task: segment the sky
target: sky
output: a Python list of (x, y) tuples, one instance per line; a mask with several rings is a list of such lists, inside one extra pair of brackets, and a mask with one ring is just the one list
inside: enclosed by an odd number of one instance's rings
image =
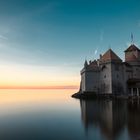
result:
[(0, 0), (0, 88), (59, 88), (74, 88), (79, 86), (80, 80), (80, 70), (82, 69), (85, 59), (90, 60), (97, 59), (100, 53), (104, 53), (107, 49), (111, 48), (124, 60), (124, 51), (131, 42), (131, 32), (134, 36), (134, 44), (140, 45), (140, 0)]

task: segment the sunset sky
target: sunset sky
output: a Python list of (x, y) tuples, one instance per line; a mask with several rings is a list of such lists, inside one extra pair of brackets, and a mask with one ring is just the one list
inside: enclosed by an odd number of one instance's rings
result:
[(91, 59), (98, 58), (99, 54), (111, 47), (123, 60), (123, 51), (127, 48), (131, 41), (130, 34), (134, 33), (134, 42), (140, 46), (140, 0), (0, 0), (0, 88), (34, 88), (57, 87), (73, 88), (79, 86), (80, 80), (80, 71), (83, 66), (84, 59)]

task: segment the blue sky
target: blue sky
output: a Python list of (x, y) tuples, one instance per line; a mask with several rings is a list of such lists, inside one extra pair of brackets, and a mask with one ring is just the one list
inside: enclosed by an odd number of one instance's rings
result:
[[(78, 82), (79, 70), (82, 68), (85, 58), (90, 59), (98, 58), (99, 54), (104, 52), (111, 47), (123, 60), (124, 51), (128, 46), (131, 40), (130, 37), (131, 31), (134, 35), (134, 40), (136, 44), (140, 45), (140, 1), (138, 0), (0, 0), (0, 63), (4, 66), (8, 64), (9, 68), (16, 65), (24, 69), (26, 65), (27, 72), (32, 66), (34, 73), (39, 67), (43, 67), (50, 70), (46, 73), (52, 76), (53, 78), (54, 72), (61, 77), (62, 74), (65, 78), (76, 77)], [(46, 75), (45, 71), (43, 74)]]

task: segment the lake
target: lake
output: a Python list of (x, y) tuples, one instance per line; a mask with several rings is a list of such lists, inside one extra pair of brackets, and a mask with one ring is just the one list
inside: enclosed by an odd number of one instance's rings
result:
[(117, 101), (103, 100), (80, 100), (72, 98), (70, 96), (78, 90), (66, 90), (0, 90), (0, 139), (3, 140), (59, 140), (122, 140), (135, 140), (140, 139), (140, 100), (135, 101), (133, 100), (128, 102), (124, 100)]

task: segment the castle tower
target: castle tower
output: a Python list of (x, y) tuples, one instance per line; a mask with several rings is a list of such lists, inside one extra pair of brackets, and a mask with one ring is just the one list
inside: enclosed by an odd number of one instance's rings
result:
[(130, 78), (140, 78), (140, 50), (135, 44), (131, 44), (124, 52), (125, 52), (125, 62), (129, 64), (130, 65), (131, 65), (133, 73), (132, 72), (132, 77)]
[(125, 78), (128, 80), (126, 81), (127, 83), (128, 90), (131, 95), (135, 95), (139, 96), (140, 94), (140, 49), (133, 43), (124, 51), (125, 53), (125, 62), (130, 65), (129, 68), (130, 66), (129, 71), (128, 69), (127, 71), (128, 67), (126, 67)]
[(122, 65), (122, 61), (110, 48), (100, 59), (100, 64), (101, 68), (100, 73), (100, 85), (101, 93), (111, 94), (114, 93), (112, 94), (117, 94), (121, 92), (123, 92), (123, 78)]
[(89, 63), (86, 61), (85, 60), (84, 67), (81, 71), (81, 92), (96, 92), (97, 94), (99, 86), (98, 85), (99, 77), (98, 79), (99, 75), (99, 69), (97, 63), (97, 62), (95, 59), (94, 61), (90, 61)]
[(131, 44), (124, 52), (125, 52), (125, 62), (129, 62), (127, 63), (131, 62), (129, 63), (133, 62), (140, 61), (140, 50), (135, 44)]

